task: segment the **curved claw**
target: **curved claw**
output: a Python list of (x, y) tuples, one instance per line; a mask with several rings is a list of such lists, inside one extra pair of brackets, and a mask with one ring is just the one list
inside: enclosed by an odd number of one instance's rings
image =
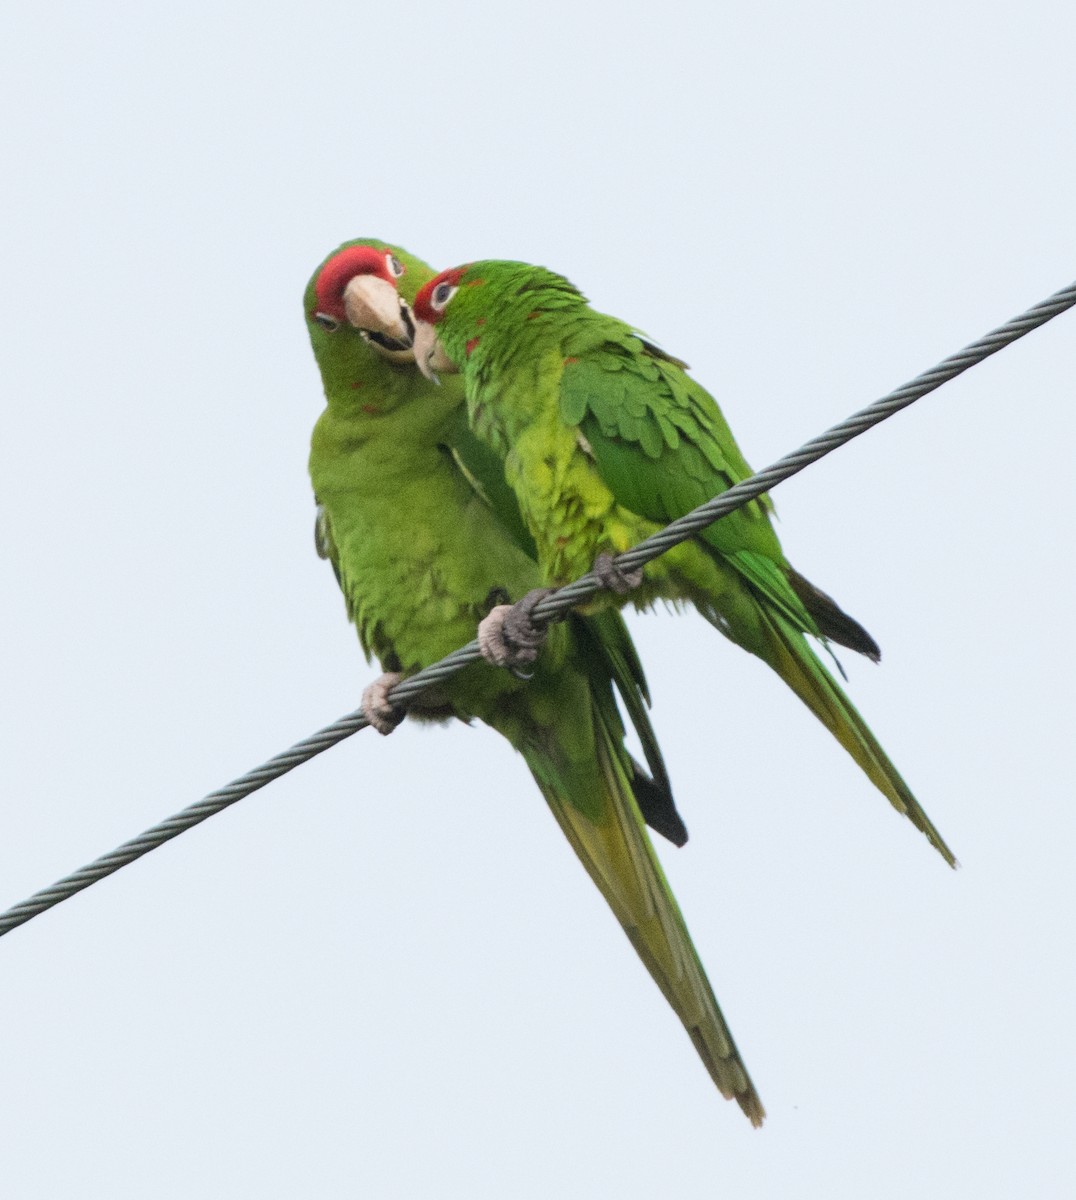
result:
[(518, 678), (527, 679), (530, 675), (519, 670), (534, 663), (545, 640), (547, 632), (547, 623), (536, 621), (531, 614), (538, 603), (551, 593), (553, 589), (539, 588), (531, 591), (514, 605), (496, 605), (478, 626), (477, 638), (483, 658), (492, 665), (509, 668)]
[(643, 567), (632, 570), (625, 570), (618, 565), (612, 555), (603, 551), (596, 558), (592, 568), (592, 572), (604, 588), (618, 595), (626, 595), (640, 585), (643, 579)]
[(389, 672), (382, 675), (364, 689), (361, 699), (360, 708), (369, 723), (380, 735), (387, 736), (394, 731), (407, 715), (404, 711), (393, 706), (389, 700), (388, 693), (404, 678), (401, 673)]

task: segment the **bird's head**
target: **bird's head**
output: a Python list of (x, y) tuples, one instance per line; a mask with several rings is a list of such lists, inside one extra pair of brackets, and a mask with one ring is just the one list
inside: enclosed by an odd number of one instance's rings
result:
[[(448, 327), (450, 331), (467, 319), (466, 299), (457, 306), (458, 310), (449, 315), (448, 309), (465, 282), (473, 285), (470, 264), (443, 271), (425, 283), (416, 295), (413, 312), (416, 321), (413, 345), (413, 352), (416, 363), (425, 376), (434, 382), (438, 381), (438, 373), (456, 373), (462, 365), (458, 360), (458, 354), (449, 351), (439, 334), (449, 316)], [(455, 339), (449, 337), (449, 343), (453, 344)]]
[(415, 361), (424, 374), (434, 380), (437, 371), (462, 372), (477, 350), (475, 362), (484, 360), (494, 346), (518, 337), (528, 324), (586, 304), (584, 298), (568, 280), (540, 266), (505, 260), (484, 260), (445, 270), (425, 283), (418, 292), (411, 308), (416, 321), (413, 349)]
[(347, 243), (339, 248), (318, 268), (307, 289), (305, 304), (307, 320), (315, 350), (329, 351), (331, 342), (360, 339), (389, 361), (410, 362), (413, 358), (412, 348), (414, 325), (406, 297), (401, 294), (401, 283), (411, 273), (414, 289), (431, 274), (430, 269), (398, 248), (378, 241), (365, 239)]

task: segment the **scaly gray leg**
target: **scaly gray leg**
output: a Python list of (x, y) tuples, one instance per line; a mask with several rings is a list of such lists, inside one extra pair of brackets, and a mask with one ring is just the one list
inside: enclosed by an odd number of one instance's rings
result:
[(603, 551), (596, 558), (592, 567), (592, 572), (604, 588), (618, 595), (625, 595), (640, 585), (643, 579), (643, 569), (624, 570), (615, 563), (612, 555)]
[(392, 705), (388, 698), (388, 692), (405, 678), (401, 673), (390, 672), (383, 674), (363, 691), (360, 707), (369, 724), (381, 735), (386, 736), (393, 732), (402, 721), (406, 714)]
[(531, 590), (515, 605), (506, 604), (495, 606), (479, 625), (477, 636), (481, 652), (486, 661), (498, 667), (507, 667), (513, 670), (533, 664), (546, 638), (547, 626), (545, 622), (536, 622), (531, 615), (535, 606), (553, 591), (549, 587)]

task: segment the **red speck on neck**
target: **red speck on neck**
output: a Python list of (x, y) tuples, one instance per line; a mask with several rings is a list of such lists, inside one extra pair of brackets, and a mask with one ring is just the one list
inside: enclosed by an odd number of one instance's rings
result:
[(474, 349), (479, 345), (480, 339), (478, 336), (468, 341), (465, 346), (465, 351), (468, 358), (469, 358)]
[(361, 406), (363, 412), (369, 415), (378, 415), (380, 411), (379, 407), (373, 404), (368, 403)]
[(578, 357), (573, 356), (565, 357), (563, 361), (565, 366), (573, 364), (579, 361)]

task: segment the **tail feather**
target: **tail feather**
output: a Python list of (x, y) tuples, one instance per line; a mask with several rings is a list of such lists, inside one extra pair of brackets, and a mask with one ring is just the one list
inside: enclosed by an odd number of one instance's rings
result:
[(685, 1027), (716, 1086), (726, 1098), (734, 1098), (755, 1127), (762, 1123), (765, 1112), (722, 1014), (646, 831), (613, 734), (597, 707), (592, 707), (596, 753), (570, 770), (547, 751), (530, 745), (523, 752), (553, 813), (571, 845), (623, 927), (638, 954)]
[(875, 662), (880, 661), (881, 651), (876, 641), (862, 625), (842, 609), (833, 598), (814, 585), (790, 566), (786, 566), (786, 576), (789, 584), (817, 626), (820, 634), (831, 641), (860, 653)]
[(765, 641), (755, 652), (762, 656), (829, 729), (876, 786), (898, 811), (907, 816), (939, 852), (950, 866), (957, 866), (953, 853), (856, 709), (814, 653), (805, 636), (782, 615), (759, 603), (758, 611)]
[(595, 665), (591, 677), (592, 685), (597, 678), (609, 679), (614, 683), (623, 703), (625, 711), (641, 742), (649, 773), (632, 759), (633, 791), (647, 825), (680, 848), (688, 841), (688, 831), (677, 809), (665, 763), (648, 712), (650, 698), (642, 666), (621, 614), (616, 609), (607, 609), (587, 616), (572, 614), (569, 619), (576, 647), (576, 661), (591, 660)]
[(634, 758), (629, 758), (633, 774), (631, 784), (634, 797), (646, 824), (677, 847), (682, 847), (688, 842), (688, 831), (676, 807), (670, 790), (657, 779), (652, 779)]

